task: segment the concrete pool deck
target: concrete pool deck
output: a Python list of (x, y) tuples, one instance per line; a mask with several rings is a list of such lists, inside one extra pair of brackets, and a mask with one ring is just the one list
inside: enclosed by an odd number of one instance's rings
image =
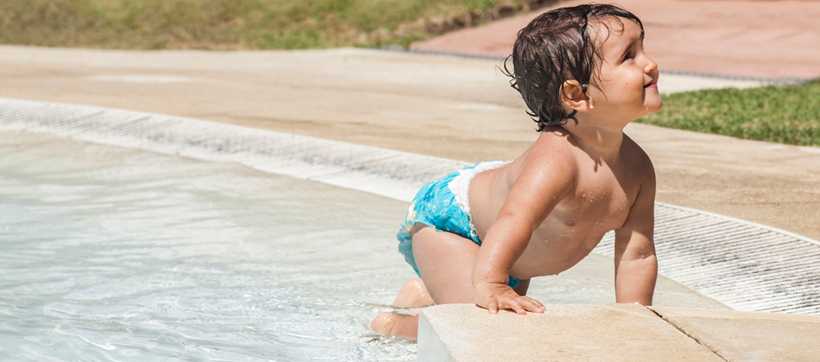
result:
[[(524, 150), (537, 135), (532, 122), (525, 116), (521, 101), (497, 69), (499, 62), (493, 60), (357, 49), (342, 49), (287, 52), (116, 51), (0, 46), (0, 73), (4, 80), (0, 97), (87, 104), (184, 116), (379, 147), (471, 162), (492, 159), (511, 159)], [(651, 155), (658, 175), (658, 201), (705, 210), (780, 228), (816, 239), (820, 238), (820, 148), (784, 145), (635, 124), (631, 124), (626, 131)], [(757, 86), (760, 82), (662, 74), (659, 84), (661, 92), (728, 86)]]

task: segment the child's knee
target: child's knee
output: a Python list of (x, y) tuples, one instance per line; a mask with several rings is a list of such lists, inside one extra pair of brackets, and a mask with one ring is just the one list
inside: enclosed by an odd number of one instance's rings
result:
[(405, 283), (399, 292), (393, 304), (398, 307), (421, 307), (433, 304), (434, 303), (427, 290), (423, 282), (420, 278), (413, 278)]
[(418, 278), (414, 278), (405, 283), (403, 288), (416, 295), (428, 295), (427, 290), (422, 279)]

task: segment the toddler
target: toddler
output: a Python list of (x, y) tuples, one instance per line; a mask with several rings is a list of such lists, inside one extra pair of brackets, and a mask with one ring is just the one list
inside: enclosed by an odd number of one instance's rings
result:
[[(644, 30), (641, 20), (630, 12), (613, 5), (589, 4), (546, 11), (519, 31), (511, 54), (504, 62), (504, 73), (510, 77), (511, 86), (521, 94), (537, 127), (539, 136), (527, 150), (511, 161), (480, 162), (425, 184), (416, 194), (397, 236), (404, 257), (420, 277), (406, 283), (393, 303), (399, 307), (419, 307), (432, 304), (473, 303), (495, 313), (501, 308), (522, 314), (544, 312), (542, 303), (525, 295), (532, 277), (557, 274), (572, 267), (590, 253), (607, 231), (615, 229), (615, 302), (651, 304), (657, 275), (657, 263), (653, 242), (655, 174), (649, 157), (622, 129), (634, 119), (659, 110), (663, 104), (657, 86), (659, 68), (643, 49)], [(371, 328), (382, 334), (416, 339), (418, 316), (382, 312), (371, 322)], [(506, 68), (511, 57), (514, 70)]]

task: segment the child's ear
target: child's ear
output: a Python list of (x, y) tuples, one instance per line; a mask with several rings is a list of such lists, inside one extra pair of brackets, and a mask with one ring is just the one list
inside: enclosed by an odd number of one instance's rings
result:
[(586, 87), (583, 87), (577, 80), (571, 79), (573, 80), (567, 80), (562, 84), (560, 94), (561, 103), (566, 107), (580, 112), (587, 111), (594, 108), (591, 97), (586, 94)]

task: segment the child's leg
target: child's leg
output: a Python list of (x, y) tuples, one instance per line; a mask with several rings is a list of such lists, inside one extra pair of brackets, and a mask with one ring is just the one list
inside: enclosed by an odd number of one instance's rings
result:
[[(423, 285), (436, 304), (455, 303), (473, 303), (472, 270), (479, 247), (470, 240), (449, 232), (437, 231), (430, 227), (424, 227), (413, 234), (413, 253), (422, 275)], [(380, 334), (398, 336), (415, 340), (417, 335), (418, 321), (418, 316), (393, 313), (381, 313), (371, 323), (371, 328)]]
[(413, 252), (417, 264), (421, 272), (423, 282), (433, 300), (437, 304), (460, 303), (474, 303), (474, 292), (472, 284), (472, 272), (479, 249), (478, 245), (471, 240), (450, 232), (438, 231), (430, 227), (425, 227), (413, 234)]
[[(476, 258), (480, 247), (470, 240), (453, 233), (436, 231), (428, 226), (413, 236), (413, 250), (416, 261), (421, 271), (423, 282), (436, 304), (457, 303), (474, 303), (472, 280), (472, 273)], [(526, 295), (531, 279), (520, 279), (518, 285), (513, 289), (520, 295)]]

